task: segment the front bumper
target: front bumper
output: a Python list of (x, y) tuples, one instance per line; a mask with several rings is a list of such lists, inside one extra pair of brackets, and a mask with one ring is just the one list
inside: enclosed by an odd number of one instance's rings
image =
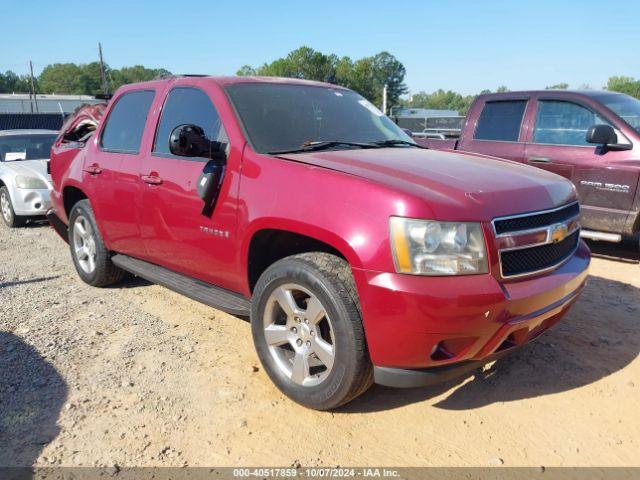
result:
[[(409, 384), (413, 386), (435, 383), (434, 377), (455, 376), (454, 370), (461, 368), (460, 374), (481, 366), (497, 355), (524, 344), (541, 334), (560, 320), (575, 301), (585, 286), (590, 258), (589, 249), (582, 241), (573, 256), (556, 270), (539, 276), (502, 283), (490, 275), (451, 277), (426, 277), (355, 270), (370, 355), (376, 371), (376, 380), (387, 385)], [(415, 372), (395, 372), (396, 381), (391, 379), (395, 370), (411, 370)], [(435, 368), (440, 370), (423, 371)]]
[(15, 214), (19, 216), (44, 216), (51, 206), (50, 191), (47, 189), (27, 189), (13, 188), (11, 194), (11, 198)]
[(386, 367), (374, 366), (374, 382), (380, 385), (396, 388), (408, 388), (423, 387), (437, 384), (461, 377), (481, 368), (486, 364), (499, 358), (507, 353), (507, 351), (495, 353), (491, 357), (477, 361), (468, 361), (437, 367), (432, 367), (421, 369), (405, 369)]

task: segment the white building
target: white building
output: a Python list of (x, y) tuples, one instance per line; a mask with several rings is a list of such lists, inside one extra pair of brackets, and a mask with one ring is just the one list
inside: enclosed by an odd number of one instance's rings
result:
[(84, 95), (76, 95), (38, 94), (34, 96), (27, 94), (0, 94), (0, 113), (56, 113), (68, 114), (73, 112), (78, 106), (88, 103), (97, 103), (102, 102), (92, 96)]

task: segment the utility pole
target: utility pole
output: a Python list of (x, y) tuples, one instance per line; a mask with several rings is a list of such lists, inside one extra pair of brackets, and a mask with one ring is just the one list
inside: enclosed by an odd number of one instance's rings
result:
[(386, 116), (387, 108), (387, 84), (385, 84), (383, 88), (383, 96), (382, 111)]
[(101, 74), (102, 84), (103, 93), (106, 95), (110, 94), (109, 93), (109, 88), (108, 81), (106, 75), (103, 58), (101, 43), (98, 44), (100, 63), (100, 70)]
[[(33, 99), (35, 104), (35, 108), (36, 112), (38, 112), (38, 108), (36, 92), (34, 77), (33, 72), (33, 67), (31, 59), (29, 63), (30, 65), (30, 95), (32, 91), (33, 93)], [(31, 111), (33, 114), (33, 103), (31, 106)]]

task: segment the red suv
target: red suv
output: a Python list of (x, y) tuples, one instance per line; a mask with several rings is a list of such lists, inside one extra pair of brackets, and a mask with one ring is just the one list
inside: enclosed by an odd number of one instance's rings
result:
[(584, 287), (590, 256), (579, 236), (579, 208), (572, 183), (552, 173), (498, 159), (490, 160), (469, 154), (432, 151), (419, 147), (373, 105), (353, 91), (333, 85), (287, 79), (194, 77), (190, 75), (121, 87), (104, 111), (96, 108), (69, 121), (53, 147), (50, 165), (54, 186), (49, 220), (69, 245), (79, 277), (95, 287), (113, 284), (130, 272), (238, 316), (250, 316), (255, 347), (267, 373), (286, 396), (315, 409), (332, 409), (353, 399), (375, 382), (400, 387), (427, 385), (469, 371), (541, 334), (564, 315)]

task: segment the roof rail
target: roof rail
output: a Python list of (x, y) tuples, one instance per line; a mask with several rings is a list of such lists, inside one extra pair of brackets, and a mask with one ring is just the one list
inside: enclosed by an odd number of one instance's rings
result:
[(206, 77), (210, 75), (206, 74), (176, 74), (164, 75), (160, 74), (153, 79), (156, 80), (162, 80), (175, 78), (196, 77)]

